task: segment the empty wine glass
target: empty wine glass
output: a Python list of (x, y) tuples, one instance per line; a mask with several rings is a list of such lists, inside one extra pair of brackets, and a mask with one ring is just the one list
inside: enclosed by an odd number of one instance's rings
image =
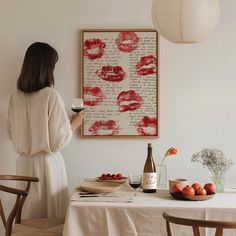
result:
[(83, 99), (81, 98), (74, 98), (71, 106), (71, 110), (77, 113), (78, 113), (83, 110), (84, 110)]
[(128, 178), (129, 184), (132, 188), (134, 191), (134, 195), (136, 198), (137, 193), (137, 189), (141, 186), (142, 179), (142, 175), (140, 174), (132, 174), (128, 175)]

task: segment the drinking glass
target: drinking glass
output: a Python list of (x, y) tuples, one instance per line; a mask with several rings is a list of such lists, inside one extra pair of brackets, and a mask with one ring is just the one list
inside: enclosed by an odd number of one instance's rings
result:
[(81, 98), (74, 98), (71, 106), (71, 110), (77, 113), (78, 113), (83, 110), (84, 110), (83, 99)]
[(127, 176), (129, 177), (128, 178), (129, 184), (134, 191), (134, 195), (136, 198), (137, 193), (137, 189), (141, 186), (142, 179), (142, 175), (140, 174), (131, 174)]

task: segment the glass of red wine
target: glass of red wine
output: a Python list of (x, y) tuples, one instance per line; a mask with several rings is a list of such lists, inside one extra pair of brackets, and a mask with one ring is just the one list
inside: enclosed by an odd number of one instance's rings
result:
[(78, 113), (83, 110), (84, 110), (83, 99), (81, 98), (74, 98), (71, 106), (71, 110), (74, 112)]
[(134, 190), (134, 195), (136, 198), (137, 193), (137, 189), (141, 186), (142, 179), (142, 175), (140, 174), (130, 174), (129, 176), (128, 174), (128, 179), (130, 187)]

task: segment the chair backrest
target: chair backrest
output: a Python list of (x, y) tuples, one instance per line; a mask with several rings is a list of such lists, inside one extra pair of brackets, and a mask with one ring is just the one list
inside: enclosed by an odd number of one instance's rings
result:
[(4, 210), (1, 199), (0, 197), (0, 214), (3, 224), (5, 228), (5, 234), (6, 236), (11, 235), (13, 222), (15, 219), (15, 223), (20, 223), (21, 221), (21, 213), (23, 205), (28, 194), (30, 188), (31, 182), (37, 182), (40, 180), (36, 177), (21, 176), (13, 175), (0, 175), (0, 181), (4, 180), (17, 181), (23, 181), (27, 183), (25, 189), (20, 189), (9, 187), (5, 185), (0, 185), (0, 191), (1, 191), (9, 193), (16, 195), (16, 199), (12, 209), (7, 218), (6, 217), (4, 211)]
[(215, 236), (222, 236), (223, 234), (223, 229), (236, 229), (236, 221), (220, 221), (202, 220), (192, 219), (176, 217), (168, 214), (165, 212), (164, 211), (163, 216), (166, 221), (166, 225), (167, 235), (169, 236), (173, 236), (172, 231), (170, 225), (170, 223), (181, 225), (190, 226), (192, 226), (194, 236), (200, 236), (200, 234), (199, 227), (214, 228), (216, 229)]

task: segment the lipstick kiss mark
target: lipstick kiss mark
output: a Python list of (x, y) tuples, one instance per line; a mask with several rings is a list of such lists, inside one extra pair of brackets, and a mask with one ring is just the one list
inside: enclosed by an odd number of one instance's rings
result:
[(84, 43), (84, 56), (88, 58), (89, 60), (93, 60), (101, 58), (103, 56), (106, 45), (102, 40), (98, 39), (86, 39)]
[(125, 72), (124, 71), (121, 66), (116, 66), (106, 65), (108, 66), (104, 66), (100, 69), (96, 71), (96, 74), (102, 79), (106, 81), (115, 82), (119, 82), (123, 80), (126, 76)]
[(157, 135), (157, 119), (155, 118), (151, 118), (147, 116), (144, 116), (138, 123), (136, 126), (137, 126), (137, 131), (140, 136), (153, 136)]
[(96, 106), (102, 103), (105, 98), (106, 98), (102, 91), (99, 87), (96, 87), (84, 86), (84, 105), (89, 106)]
[(122, 52), (124, 52), (129, 53), (133, 51), (138, 47), (139, 39), (136, 33), (132, 32), (120, 32), (118, 37), (115, 42), (116, 42), (118, 49)]
[(130, 111), (132, 111), (138, 109), (142, 106), (142, 104), (141, 102), (143, 101), (142, 97), (140, 97), (134, 90), (131, 90), (127, 91), (123, 91), (118, 95), (117, 99), (117, 103), (119, 106), (118, 110), (121, 112)]
[(138, 75), (142, 75), (143, 76), (156, 73), (156, 58), (154, 56), (150, 55), (148, 56), (141, 57), (140, 61), (136, 64), (136, 70)]
[(119, 126), (118, 126), (116, 121), (112, 120), (105, 121), (103, 120), (98, 120), (100, 121), (95, 121), (89, 128), (89, 132), (91, 132), (93, 136), (94, 135), (99, 136), (104, 135), (108, 136), (117, 135), (119, 132)]

